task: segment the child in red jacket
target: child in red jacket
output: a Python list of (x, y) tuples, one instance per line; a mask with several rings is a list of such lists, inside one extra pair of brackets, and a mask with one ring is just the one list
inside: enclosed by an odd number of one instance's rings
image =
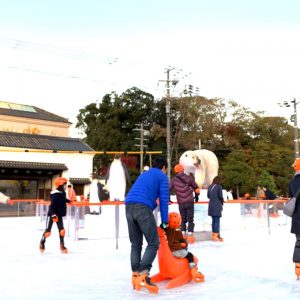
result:
[(178, 258), (187, 258), (191, 272), (192, 277), (194, 282), (204, 282), (204, 275), (200, 272), (198, 270), (193, 254), (187, 250), (188, 243), (184, 238), (182, 232), (179, 228), (181, 223), (181, 219), (180, 215), (176, 212), (170, 212), (169, 215), (169, 227), (166, 228), (165, 231), (167, 238), (169, 247), (173, 255)]

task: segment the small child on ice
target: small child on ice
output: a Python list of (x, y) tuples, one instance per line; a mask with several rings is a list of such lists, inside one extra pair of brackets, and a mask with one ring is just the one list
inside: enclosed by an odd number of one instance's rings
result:
[[(195, 243), (194, 230), (195, 225), (194, 222), (194, 199), (197, 203), (200, 191), (198, 186), (193, 177), (184, 173), (184, 169), (183, 165), (177, 164), (174, 168), (175, 175), (170, 184), (170, 189), (175, 191), (176, 196), (177, 200), (180, 214), (181, 218), (181, 223), (180, 228), (183, 234), (186, 238), (189, 243)], [(187, 235), (186, 234), (186, 230), (188, 230)]]
[(165, 231), (167, 238), (169, 247), (173, 255), (178, 258), (187, 258), (191, 272), (192, 277), (195, 282), (204, 282), (204, 275), (200, 272), (198, 270), (196, 262), (195, 262), (193, 254), (187, 250), (188, 243), (184, 238), (182, 232), (179, 228), (181, 223), (181, 219), (180, 215), (176, 212), (170, 212), (169, 215), (169, 227), (166, 228)]
[(65, 232), (63, 222), (63, 218), (66, 214), (66, 204), (71, 202), (66, 196), (66, 192), (67, 178), (60, 177), (55, 180), (54, 184), (56, 188), (55, 190), (51, 191), (50, 198), (51, 196), (51, 203), (49, 207), (47, 219), (46, 229), (44, 233), (40, 242), (40, 251), (44, 253), (46, 239), (50, 236), (53, 223), (56, 223), (58, 228), (60, 241), (60, 248), (63, 253), (67, 253), (68, 251), (64, 244), (64, 240)]

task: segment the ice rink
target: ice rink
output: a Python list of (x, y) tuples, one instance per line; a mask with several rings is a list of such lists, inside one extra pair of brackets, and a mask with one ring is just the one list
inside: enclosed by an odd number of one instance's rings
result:
[[(60, 254), (57, 228), (53, 228), (51, 237), (47, 240), (45, 253), (41, 254), (38, 246), (46, 222), (37, 217), (0, 218), (1, 241), (0, 254), (1, 259), (0, 298), (4, 300), (16, 299), (29, 300), (54, 300), (129, 299), (180, 299), (184, 300), (195, 299), (243, 299), (263, 299), (300, 299), (300, 281), (296, 280), (292, 258), (295, 237), (290, 232), (289, 220), (282, 216), (276, 220), (272, 218), (269, 231), (265, 219), (260, 219), (254, 216), (239, 217), (240, 207), (230, 214), (226, 214), (227, 205), (225, 205), (224, 216), (221, 220), (222, 234), (224, 238), (224, 244), (208, 241), (199, 241), (189, 247), (190, 251), (199, 258), (199, 269), (205, 276), (205, 283), (190, 283), (182, 287), (166, 290), (164, 282), (158, 284), (160, 289), (159, 295), (150, 295), (146, 292), (134, 292), (131, 286), (131, 272), (129, 260), (130, 247), (124, 214), (124, 206), (120, 208), (120, 235), (118, 249), (116, 249), (114, 207), (103, 207), (101, 215), (85, 215), (85, 228), (79, 231), (79, 240), (74, 240), (74, 230), (72, 222), (65, 221), (65, 227), (69, 229), (69, 235), (66, 239), (66, 245), (69, 249), (69, 254)], [(150, 275), (154, 275), (158, 270), (158, 264), (156, 260)]]

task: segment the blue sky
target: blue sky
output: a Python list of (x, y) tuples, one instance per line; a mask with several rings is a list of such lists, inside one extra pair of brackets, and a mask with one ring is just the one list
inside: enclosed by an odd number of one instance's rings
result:
[(164, 69), (170, 65), (181, 71), (170, 74), (179, 79), (179, 84), (172, 92), (177, 96), (185, 85), (191, 83), (199, 88), (199, 94), (208, 97), (220, 97), (233, 100), (254, 110), (265, 110), (268, 114), (288, 116), (291, 112), (287, 110), (280, 110), (277, 102), (300, 97), (299, 85), (300, 53), (300, 1), (255, 1), (205, 1), (201, 0), (173, 1), (115, 1), (40, 1), (13, 1), (0, 1), (0, 77), (1, 83), (0, 100), (34, 105), (64, 116), (75, 122), (78, 110), (91, 102), (100, 101), (105, 93), (113, 91), (121, 92), (132, 86), (137, 86), (159, 97), (165, 93), (164, 86), (159, 80), (165, 79)]

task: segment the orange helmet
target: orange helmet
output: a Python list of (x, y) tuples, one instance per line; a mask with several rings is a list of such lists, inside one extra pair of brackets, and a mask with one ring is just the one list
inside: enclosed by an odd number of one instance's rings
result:
[(174, 229), (178, 229), (179, 228), (181, 223), (181, 219), (180, 215), (176, 212), (171, 212), (171, 214), (170, 212), (168, 216), (169, 222), (169, 227)]
[(296, 171), (300, 171), (300, 158), (296, 158), (293, 164), (294, 170)]
[(58, 177), (60, 178), (57, 178), (54, 182), (55, 187), (58, 187), (63, 185), (67, 183), (67, 179), (63, 177)]
[(176, 173), (184, 172), (184, 168), (181, 164), (177, 164), (176, 166), (175, 164), (174, 171)]
[(251, 194), (247, 193), (243, 196), (246, 197), (250, 197), (250, 195)]

